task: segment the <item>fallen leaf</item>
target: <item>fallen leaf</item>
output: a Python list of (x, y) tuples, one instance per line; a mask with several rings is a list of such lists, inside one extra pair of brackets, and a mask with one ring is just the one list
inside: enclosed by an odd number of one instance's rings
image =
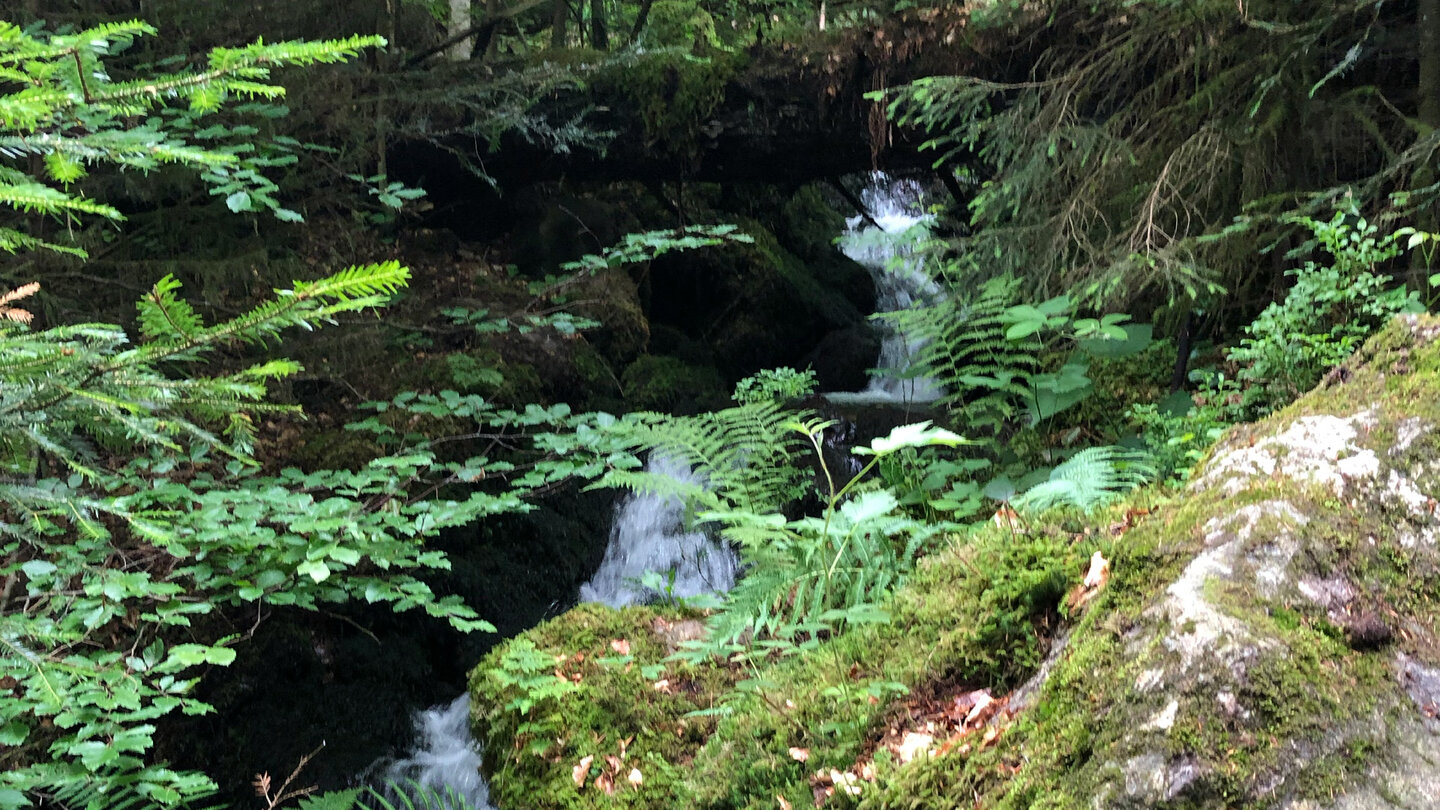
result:
[(860, 769), (860, 777), (865, 780), (870, 782), (874, 782), (876, 778), (876, 775), (873, 762), (865, 762)]
[(594, 759), (593, 755), (587, 755), (581, 759), (577, 765), (572, 768), (572, 778), (577, 788), (583, 788), (587, 777), (589, 769)]
[(921, 753), (926, 753), (934, 742), (934, 738), (931, 734), (912, 732), (906, 732), (896, 751), (896, 760), (902, 764), (908, 763)]
[(795, 761), (803, 763), (808, 761), (809, 755), (808, 749), (792, 747), (789, 750), (789, 754)]
[(1110, 562), (1097, 550), (1091, 557), (1089, 569), (1084, 578), (1083, 583), (1087, 589), (1097, 589), (1103, 587), (1108, 580), (1110, 572)]
[(632, 768), (628, 776), (628, 780), (631, 785), (638, 788), (643, 784), (643, 776), (641, 772), (638, 768)]
[(605, 755), (605, 761), (611, 771), (618, 774), (624, 764), (619, 758), (613, 755)]
[(851, 796), (858, 796), (861, 791), (861, 784), (859, 779), (855, 774), (847, 772), (841, 772), (832, 769), (830, 773), (831, 780), (835, 786), (841, 789), (847, 794)]
[(992, 744), (1001, 734), (1003, 730), (1000, 726), (991, 726), (986, 732), (982, 739), (980, 746), (982, 750)]
[(663, 679), (653, 683), (651, 688), (656, 691), (668, 694), (670, 693), (670, 683), (668, 679)]
[(988, 709), (996, 702), (987, 690), (981, 690), (971, 694), (975, 696), (975, 704), (965, 718), (964, 724), (968, 726), (977, 725), (984, 721)]
[(780, 810), (793, 810), (792, 806), (784, 797), (777, 794), (775, 797), (779, 806)]
[(596, 779), (594, 783), (597, 788), (601, 790), (607, 795), (614, 795), (615, 789), (613, 779), (610, 774), (606, 772), (602, 772)]
[(1008, 506), (1002, 506), (992, 517), (992, 521), (997, 527), (1019, 533), (1023, 531), (1023, 525), (1017, 511)]
[(630, 655), (630, 642), (626, 639), (614, 639), (610, 641), (610, 648), (619, 655)]

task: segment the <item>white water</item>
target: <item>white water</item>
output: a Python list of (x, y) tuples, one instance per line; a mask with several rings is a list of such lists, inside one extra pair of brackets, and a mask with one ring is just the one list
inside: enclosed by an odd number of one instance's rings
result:
[[(916, 260), (910, 257), (911, 247), (930, 219), (916, 211), (920, 197), (919, 186), (912, 181), (894, 180), (877, 173), (860, 197), (874, 219), (873, 224), (859, 215), (849, 219), (847, 231), (839, 240), (840, 251), (870, 271), (877, 293), (877, 312), (893, 312), (921, 305), (940, 296), (941, 291)], [(861, 392), (825, 395), (834, 402), (849, 404), (915, 404), (933, 402), (945, 393), (939, 383), (929, 377), (907, 377), (904, 373), (923, 344), (896, 330), (890, 322), (881, 321), (882, 345), (876, 369), (866, 389)]]
[[(724, 592), (733, 587), (739, 568), (739, 557), (725, 543), (718, 543), (700, 532), (686, 531), (684, 524), (684, 502), (679, 496), (644, 493), (627, 497), (618, 508), (602, 563), (592, 579), (580, 587), (580, 601), (602, 602), (616, 608), (651, 600), (659, 596), (683, 598), (714, 592)], [(684, 484), (700, 484), (698, 477), (685, 465), (653, 456), (647, 466), (649, 472), (666, 476)], [(664, 594), (640, 585), (640, 579), (648, 572), (658, 573), (667, 584)]]
[[(383, 779), (402, 788), (412, 782), (441, 797), (441, 807), (432, 810), (493, 810), (488, 801), (488, 787), (480, 773), (481, 753), (479, 746), (470, 735), (468, 694), (463, 694), (446, 705), (432, 707), (415, 715), (416, 741), (413, 749), (407, 757), (391, 764), (385, 769)], [(418, 806), (430, 807), (421, 800)]]
[[(732, 588), (739, 569), (738, 556), (723, 543), (716, 543), (699, 532), (686, 532), (683, 526), (684, 504), (680, 497), (638, 493), (625, 499), (618, 508), (603, 561), (593, 578), (580, 588), (580, 600), (602, 602), (614, 607), (639, 603), (660, 595), (638, 583), (646, 571), (658, 572), (667, 583), (668, 596), (689, 597)], [(462, 801), (446, 800), (440, 810), (495, 810), (488, 802), (488, 787), (480, 773), (481, 749), (470, 735), (468, 695), (463, 694), (450, 703), (416, 713), (416, 743), (408, 756), (385, 767), (383, 779), (396, 784), (417, 783), (442, 797), (456, 797)], [(700, 484), (698, 477), (685, 466), (653, 458), (647, 469), (688, 484)]]

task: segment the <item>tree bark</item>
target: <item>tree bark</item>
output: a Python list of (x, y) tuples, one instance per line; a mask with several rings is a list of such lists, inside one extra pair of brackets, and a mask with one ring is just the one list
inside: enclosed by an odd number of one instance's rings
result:
[[(450, 20), (449, 30), (451, 34), (467, 30), (471, 27), (471, 0), (449, 0)], [(453, 61), (464, 61), (469, 59), (472, 53), (473, 43), (469, 38), (463, 38), (452, 46), (446, 55)]]
[(608, 34), (604, 4), (604, 0), (590, 0), (591, 43), (592, 47), (601, 51), (607, 51), (609, 47)]
[(630, 35), (630, 40), (632, 43), (638, 40), (643, 30), (654, 0), (641, 0), (641, 4), (637, 16), (636, 21)]
[(1440, 128), (1440, 0), (1419, 0), (1417, 14), (1419, 36), (1418, 119), (1430, 128)]
[(554, 0), (552, 11), (552, 18), (551, 47), (557, 49), (564, 48), (567, 44), (567, 21), (569, 14), (569, 6), (567, 0)]

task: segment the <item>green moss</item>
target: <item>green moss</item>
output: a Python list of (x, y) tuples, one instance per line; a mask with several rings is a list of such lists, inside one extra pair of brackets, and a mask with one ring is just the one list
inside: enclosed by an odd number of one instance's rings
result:
[[(691, 668), (662, 661), (670, 650), (663, 637), (655, 632), (656, 623), (683, 619), (672, 611), (635, 607), (617, 611), (599, 604), (585, 604), (494, 649), (471, 674), (471, 689), (476, 698), (472, 716), (478, 737), (484, 744), (492, 797), (502, 806), (533, 808), (668, 807), (684, 790), (681, 767), (714, 731), (713, 719), (686, 715), (709, 706), (730, 685), (727, 671), (713, 667)], [(560, 698), (546, 698), (523, 713), (511, 707), (522, 691), (505, 684), (495, 671), (519, 642), (531, 644), (555, 666), (550, 678), (566, 677), (574, 688)], [(573, 771), (585, 757), (593, 757), (579, 788), (573, 780)], [(595, 782), (603, 773), (612, 776), (616, 793), (608, 795)], [(527, 725), (554, 729), (553, 737), (539, 739), (525, 730)], [(632, 769), (639, 770), (642, 781), (638, 787), (627, 781)], [(556, 722), (547, 726), (543, 720), (552, 714)]]
[(636, 409), (660, 410), (681, 413), (693, 413), (714, 405), (724, 406), (728, 398), (723, 381), (718, 371), (710, 366), (694, 365), (674, 357), (663, 355), (643, 355), (627, 366), (620, 379), (626, 402)]
[(627, 99), (639, 113), (647, 142), (659, 145), (672, 155), (689, 156), (696, 151), (702, 128), (725, 97), (726, 85), (744, 62), (743, 56), (718, 51), (708, 55), (698, 55), (678, 49), (668, 49), (634, 54), (599, 70), (592, 80), (598, 92), (614, 94)]

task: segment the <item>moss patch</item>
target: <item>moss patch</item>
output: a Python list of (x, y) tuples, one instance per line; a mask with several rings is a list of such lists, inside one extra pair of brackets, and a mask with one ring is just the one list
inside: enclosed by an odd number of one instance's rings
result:
[[(721, 668), (690, 668), (662, 661), (670, 651), (671, 633), (687, 618), (673, 611), (636, 607), (614, 610), (599, 604), (584, 604), (493, 650), (472, 673), (473, 721), (487, 748), (485, 761), (493, 798), (502, 806), (534, 808), (674, 807), (673, 797), (684, 793), (683, 767), (714, 730), (713, 718), (686, 716), (693, 711), (710, 708), (715, 697), (729, 687), (729, 674)], [(506, 683), (499, 670), (516, 670), (517, 645), (529, 645), (550, 667), (532, 668), (536, 684), (528, 688)], [(519, 708), (528, 695), (536, 700), (522, 712)], [(631, 771), (639, 771), (639, 784), (631, 783)], [(563, 680), (569, 684), (562, 692), (553, 685)]]

